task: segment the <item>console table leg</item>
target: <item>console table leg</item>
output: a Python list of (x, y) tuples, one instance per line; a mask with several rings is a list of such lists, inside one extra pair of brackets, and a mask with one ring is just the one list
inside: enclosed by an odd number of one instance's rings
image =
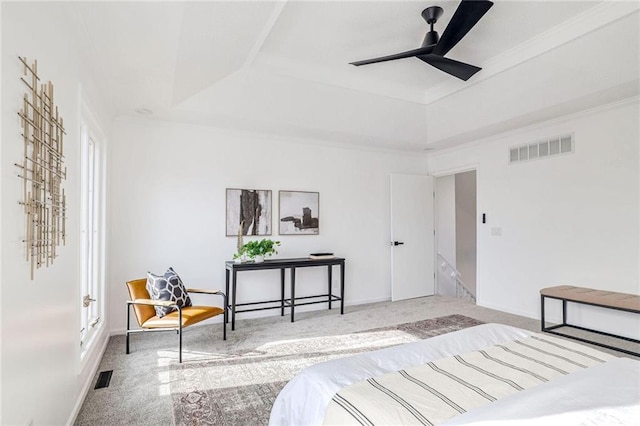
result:
[(341, 315), (344, 314), (344, 289), (345, 273), (344, 269), (345, 267), (343, 262), (341, 265), (340, 263), (340, 288), (341, 308)]
[(295, 267), (291, 267), (291, 293), (290, 291), (291, 303), (290, 305), (291, 309), (291, 322), (294, 322), (295, 299)]
[(232, 274), (232, 298), (231, 315), (231, 319), (232, 331), (235, 330), (235, 325), (236, 305), (236, 295), (237, 291), (236, 287), (237, 281), (237, 272), (235, 269)]
[(226, 306), (224, 307), (225, 311), (224, 316), (224, 320), (227, 324), (229, 321), (229, 317), (228, 313), (229, 307), (228, 297), (229, 297), (230, 273), (229, 269), (225, 269), (225, 294), (227, 298), (225, 298), (225, 304)]
[(332, 308), (332, 265), (328, 265), (328, 309), (331, 310)]
[(280, 270), (281, 274), (281, 316), (284, 316), (284, 305), (285, 283), (285, 268), (281, 268)]

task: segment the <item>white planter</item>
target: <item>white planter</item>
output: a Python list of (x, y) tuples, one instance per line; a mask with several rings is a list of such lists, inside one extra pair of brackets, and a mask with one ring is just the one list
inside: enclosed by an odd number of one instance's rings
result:
[(254, 262), (256, 263), (260, 263), (264, 262), (264, 256), (258, 255), (257, 254), (254, 258)]

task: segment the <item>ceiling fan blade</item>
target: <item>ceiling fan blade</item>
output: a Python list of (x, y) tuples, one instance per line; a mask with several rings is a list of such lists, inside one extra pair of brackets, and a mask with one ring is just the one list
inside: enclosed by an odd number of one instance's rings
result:
[(481, 70), (481, 68), (468, 64), (433, 54), (426, 55), (417, 56), (419, 59), (436, 68), (460, 79), (466, 81), (476, 73)]
[(437, 55), (443, 56), (453, 48), (475, 25), (493, 5), (493, 2), (486, 0), (462, 0), (443, 33), (438, 43), (432, 52)]
[(358, 61), (350, 63), (351, 64), (357, 66), (375, 63), (388, 61), (405, 58), (428, 54), (432, 52), (434, 46), (427, 46), (387, 56)]

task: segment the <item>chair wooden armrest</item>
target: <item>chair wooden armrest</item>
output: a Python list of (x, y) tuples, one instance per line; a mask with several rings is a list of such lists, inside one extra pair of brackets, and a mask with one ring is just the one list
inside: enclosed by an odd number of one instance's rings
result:
[(188, 293), (205, 294), (213, 294), (211, 295), (223, 294), (221, 290), (211, 290), (201, 289), (190, 288), (186, 289)]
[(177, 304), (175, 302), (171, 301), (154, 300), (150, 299), (136, 299), (133, 301), (127, 301), (128, 304), (148, 305), (155, 306), (173, 307), (177, 307)]

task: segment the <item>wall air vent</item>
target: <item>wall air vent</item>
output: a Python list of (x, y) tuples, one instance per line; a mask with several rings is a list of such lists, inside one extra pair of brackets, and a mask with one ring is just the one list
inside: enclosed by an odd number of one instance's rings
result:
[(551, 138), (532, 143), (509, 147), (509, 163), (511, 164), (526, 161), (540, 159), (560, 155), (569, 154), (574, 152), (574, 135), (570, 134)]

